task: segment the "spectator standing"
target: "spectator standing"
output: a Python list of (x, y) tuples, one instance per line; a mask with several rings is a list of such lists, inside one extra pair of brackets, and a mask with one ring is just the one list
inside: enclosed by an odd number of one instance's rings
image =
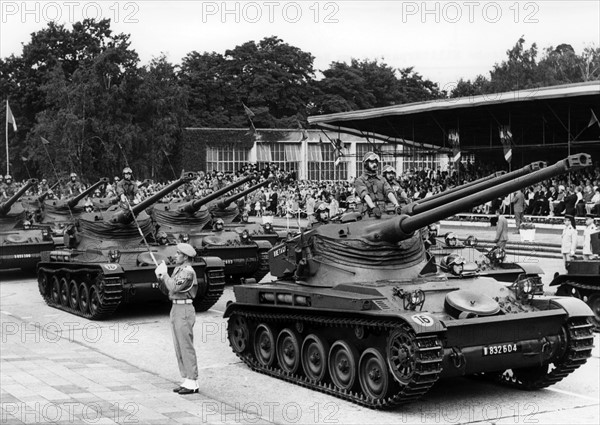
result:
[(593, 215), (589, 214), (591, 215), (587, 215), (586, 223), (586, 227), (583, 233), (583, 242), (582, 253), (585, 259), (589, 260), (593, 254), (591, 244), (591, 235), (599, 230), (594, 223)]
[(514, 194), (511, 202), (512, 202), (515, 219), (516, 229), (515, 233), (519, 233), (519, 229), (524, 217), (525, 201), (524, 195), (521, 190), (517, 190)]
[(575, 252), (577, 244), (577, 232), (574, 221), (574, 216), (570, 215), (565, 215), (564, 223), (564, 227), (561, 238), (561, 251), (565, 264), (570, 261)]
[(508, 222), (506, 218), (502, 213), (501, 209), (497, 209), (496, 212), (497, 221), (496, 224), (496, 236), (494, 240), (495, 245), (501, 249), (505, 249), (506, 244), (508, 240)]

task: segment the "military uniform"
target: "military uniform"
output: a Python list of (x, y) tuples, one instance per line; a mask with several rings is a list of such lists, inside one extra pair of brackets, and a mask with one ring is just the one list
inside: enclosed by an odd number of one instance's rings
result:
[[(198, 290), (198, 286), (196, 274), (190, 262), (186, 262), (181, 265), (176, 267), (171, 277), (167, 275), (159, 279), (159, 289), (168, 296), (173, 303), (170, 315), (170, 319), (174, 346), (180, 372), (185, 381), (196, 381), (198, 377), (198, 371), (197, 360), (193, 340), (193, 329), (196, 318), (196, 313), (192, 302), (196, 295)], [(197, 390), (197, 383), (195, 388), (186, 388), (189, 390)]]
[(385, 178), (382, 176), (372, 173), (363, 172), (362, 175), (355, 179), (355, 188), (357, 196), (362, 200), (364, 199), (365, 195), (369, 195), (376, 205), (383, 205), (388, 199), (389, 193), (394, 193), (392, 188)]
[(117, 190), (117, 194), (120, 198), (120, 195), (124, 194), (130, 202), (134, 202), (133, 201), (138, 192), (137, 185), (133, 181), (124, 179), (118, 182), (116, 190)]
[(65, 190), (64, 195), (68, 197), (72, 197), (78, 195), (83, 192), (81, 183), (77, 181), (69, 181), (65, 186)]

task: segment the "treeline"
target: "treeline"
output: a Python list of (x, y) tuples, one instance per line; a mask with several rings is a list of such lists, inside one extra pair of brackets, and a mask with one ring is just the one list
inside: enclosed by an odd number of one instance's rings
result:
[[(115, 34), (110, 28), (110, 20), (85, 20), (69, 29), (53, 23), (33, 34), (20, 55), (0, 59), (0, 87), (3, 113), (7, 96), (19, 126), (17, 134), (9, 133), (11, 170), (19, 178), (26, 178), (28, 173), (53, 178), (55, 171), (63, 176), (73, 171), (92, 180), (102, 176), (118, 174), (126, 162), (134, 169), (137, 177), (172, 178), (171, 163), (177, 169), (182, 131), (185, 127), (249, 127), (249, 120), (245, 105), (251, 110), (253, 124), (260, 128), (296, 128), (306, 125), (306, 116), (444, 98), (600, 79), (600, 49), (589, 47), (580, 56), (567, 44), (545, 49), (538, 61), (536, 44), (527, 50), (522, 39), (507, 52), (508, 58), (493, 67), (489, 77), (480, 76), (473, 81), (460, 80), (449, 93), (422, 76), (411, 67), (396, 69), (382, 61), (353, 59), (350, 63), (332, 62), (327, 70), (315, 70), (314, 57), (274, 36), (256, 42), (250, 41), (225, 52), (189, 52), (177, 67), (161, 55), (143, 66), (125, 34)], [(43, 145), (42, 137), (51, 143)]]

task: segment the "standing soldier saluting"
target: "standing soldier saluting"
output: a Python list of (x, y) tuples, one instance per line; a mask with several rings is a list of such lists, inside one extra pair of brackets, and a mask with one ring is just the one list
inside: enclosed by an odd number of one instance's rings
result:
[(380, 161), (379, 155), (372, 152), (367, 152), (363, 158), (364, 173), (355, 180), (355, 189), (358, 197), (366, 203), (371, 213), (377, 218), (381, 218), (382, 214), (380, 207), (385, 205), (387, 199), (399, 210), (399, 203), (391, 186), (385, 178), (377, 174)]
[(193, 329), (196, 318), (196, 313), (192, 302), (197, 293), (198, 287), (196, 275), (192, 265), (196, 252), (192, 246), (186, 243), (177, 244), (176, 265), (173, 275), (169, 277), (165, 263), (160, 264), (155, 271), (159, 283), (158, 288), (173, 302), (170, 314), (170, 319), (174, 346), (180, 372), (184, 381), (177, 387), (172, 390), (182, 395), (198, 393), (198, 372), (197, 359), (193, 341)]

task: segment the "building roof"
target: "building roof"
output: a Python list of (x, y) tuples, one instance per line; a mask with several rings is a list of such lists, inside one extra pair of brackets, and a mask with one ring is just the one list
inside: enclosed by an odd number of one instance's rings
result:
[(515, 138), (514, 143), (521, 146), (552, 144), (571, 141), (598, 140), (598, 132), (584, 133), (595, 110), (595, 116), (600, 116), (600, 81), (589, 82), (458, 98), (450, 98), (362, 110), (308, 117), (309, 124), (319, 128), (346, 132), (357, 135), (365, 135), (395, 143), (404, 143), (409, 140), (418, 144), (425, 143), (448, 148), (448, 132), (455, 129), (460, 135), (461, 148), (501, 147), (497, 130), (500, 125), (509, 125)]

